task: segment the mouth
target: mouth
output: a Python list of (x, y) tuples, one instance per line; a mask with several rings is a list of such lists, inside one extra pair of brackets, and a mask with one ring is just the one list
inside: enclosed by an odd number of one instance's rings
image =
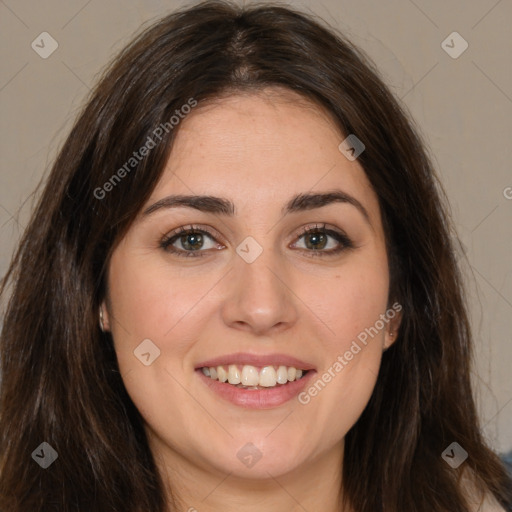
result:
[(236, 405), (248, 408), (265, 409), (279, 406), (295, 397), (305, 387), (307, 383), (316, 372), (314, 367), (310, 364), (289, 356), (281, 355), (257, 356), (249, 354), (234, 354), (203, 362), (195, 367), (195, 371), (201, 380), (219, 397)]
[(256, 390), (267, 389), (288, 384), (288, 382), (298, 381), (306, 376), (309, 370), (284, 365), (259, 367), (251, 365), (241, 365), (231, 364), (226, 366), (222, 365), (207, 367), (201, 367), (200, 371), (207, 377), (222, 383), (226, 383), (241, 389)]

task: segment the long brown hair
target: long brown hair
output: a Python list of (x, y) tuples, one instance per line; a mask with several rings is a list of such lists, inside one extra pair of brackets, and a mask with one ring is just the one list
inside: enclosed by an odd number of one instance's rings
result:
[[(328, 110), (344, 135), (355, 134), (366, 146), (359, 159), (380, 201), (390, 261), (390, 303), (397, 301), (403, 306), (403, 320), (397, 341), (384, 354), (377, 384), (365, 411), (346, 436), (343, 475), (343, 498), (358, 512), (434, 511), (462, 512), (468, 509), (460, 479), (464, 468), (473, 476), (475, 486), (494, 495), (503, 506), (512, 506), (512, 489), (503, 465), (482, 439), (470, 384), (471, 338), (461, 280), (454, 254), (451, 229), (445, 201), (420, 137), (367, 58), (332, 28), (289, 8), (267, 5), (242, 8), (226, 2), (206, 2), (169, 15), (145, 31), (115, 59), (94, 90), (57, 157), (32, 218), (2, 284), (2, 297), (11, 289), (1, 336), (0, 447), (0, 509), (15, 512), (38, 511), (161, 512), (166, 510), (166, 495), (145, 435), (142, 419), (123, 386), (110, 335), (98, 329), (98, 307), (105, 295), (105, 273), (111, 253), (155, 187), (170, 153), (179, 125), (169, 128), (169, 119), (192, 98), (200, 105), (222, 95), (277, 85), (295, 91)], [(453, 470), (440, 455), (455, 440), (470, 454), (462, 466)], [(43, 470), (30, 455), (45, 441), (59, 454), (57, 460)], [(125, 164), (160, 126), (168, 126), (149, 153), (128, 168)]]

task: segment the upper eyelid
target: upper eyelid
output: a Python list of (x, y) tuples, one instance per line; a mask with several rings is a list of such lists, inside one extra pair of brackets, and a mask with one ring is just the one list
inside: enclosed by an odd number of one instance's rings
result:
[(172, 231), (168, 234), (164, 235), (163, 239), (170, 239), (177, 236), (191, 232), (200, 232), (218, 240), (220, 238), (222, 241), (224, 238), (218, 231), (213, 228), (204, 226), (196, 225), (185, 225), (179, 227)]

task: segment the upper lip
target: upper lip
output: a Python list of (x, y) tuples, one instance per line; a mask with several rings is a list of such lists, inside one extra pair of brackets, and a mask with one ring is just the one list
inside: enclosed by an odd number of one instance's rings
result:
[(301, 360), (295, 357), (288, 355), (279, 353), (271, 354), (264, 354), (260, 355), (247, 353), (235, 353), (220, 356), (200, 362), (194, 367), (197, 369), (204, 367), (210, 367), (223, 366), (233, 364), (251, 365), (260, 367), (269, 366), (290, 366), (304, 370), (314, 370), (315, 368), (313, 364)]

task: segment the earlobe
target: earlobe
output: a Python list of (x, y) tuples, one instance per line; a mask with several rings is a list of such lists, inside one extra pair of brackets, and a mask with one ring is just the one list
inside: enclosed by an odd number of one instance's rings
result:
[(104, 301), (100, 304), (99, 311), (99, 325), (102, 332), (109, 332), (110, 330), (110, 326), (108, 312)]
[(396, 339), (396, 333), (391, 331), (387, 331), (385, 335), (384, 350), (385, 351), (393, 344)]
[(401, 324), (402, 316), (401, 312), (398, 312), (390, 321), (386, 330), (384, 344), (384, 351), (388, 349), (396, 340), (398, 336), (399, 330)]

